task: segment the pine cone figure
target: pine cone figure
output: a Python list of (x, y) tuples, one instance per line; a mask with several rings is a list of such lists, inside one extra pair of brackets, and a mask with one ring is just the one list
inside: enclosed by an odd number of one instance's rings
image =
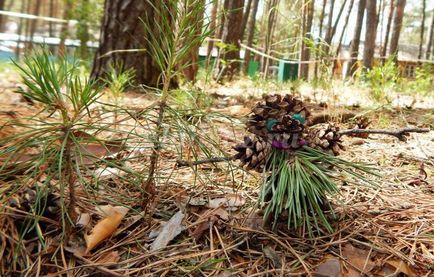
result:
[(338, 133), (340, 129), (332, 124), (324, 124), (326, 125), (316, 126), (308, 130), (308, 132), (306, 135), (307, 145), (315, 149), (335, 155), (339, 155), (339, 151), (344, 150), (344, 148), (342, 144), (341, 137)]
[(265, 139), (269, 133), (273, 133), (284, 134), (282, 133), (292, 134), (296, 133), (301, 134), (304, 129), (304, 124), (310, 113), (305, 106), (302, 101), (288, 94), (284, 96), (277, 94), (263, 96), (264, 98), (263, 102), (258, 102), (252, 110), (253, 114), (251, 115), (247, 124), (248, 131)]
[(244, 143), (239, 144), (234, 147), (234, 150), (238, 152), (235, 154), (234, 159), (239, 159), (242, 166), (246, 166), (246, 169), (253, 169), (259, 172), (263, 171), (269, 154), (271, 151), (271, 144), (265, 140), (255, 137), (252, 138), (247, 136), (244, 139)]
[[(367, 117), (360, 117), (356, 119), (355, 123), (352, 128), (355, 129), (367, 129), (367, 128), (370, 124), (371, 123)], [(355, 137), (363, 138), (365, 139), (369, 137), (369, 134), (367, 133), (363, 133), (355, 134), (353, 133), (348, 135)]]

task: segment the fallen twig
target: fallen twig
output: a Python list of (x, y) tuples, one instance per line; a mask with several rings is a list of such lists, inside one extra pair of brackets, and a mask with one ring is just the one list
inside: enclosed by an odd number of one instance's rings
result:
[(379, 129), (348, 129), (337, 132), (339, 133), (339, 135), (359, 134), (363, 133), (368, 134), (382, 134), (394, 136), (398, 138), (398, 139), (402, 141), (406, 141), (406, 136), (410, 133), (412, 132), (417, 133), (425, 133), (430, 131), (430, 129), (428, 128), (418, 128), (408, 127), (410, 128), (405, 128), (393, 130)]
[(211, 163), (222, 162), (229, 161), (233, 160), (233, 157), (212, 157), (210, 158), (201, 160), (191, 161), (181, 160), (177, 160), (176, 163), (178, 167), (189, 166), (193, 166), (202, 164)]

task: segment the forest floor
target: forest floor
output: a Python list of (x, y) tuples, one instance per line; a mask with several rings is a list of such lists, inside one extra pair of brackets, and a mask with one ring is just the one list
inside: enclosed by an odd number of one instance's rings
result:
[[(366, 139), (348, 136), (344, 138), (345, 151), (340, 155), (347, 160), (373, 164), (379, 169), (379, 177), (371, 177), (379, 186), (373, 187), (360, 183), (340, 183), (341, 194), (331, 199), (338, 219), (332, 222), (333, 232), (310, 238), (301, 230), (288, 230), (283, 224), (272, 230), (262, 226), (262, 216), (257, 204), (261, 179), (258, 174), (244, 171), (232, 163), (219, 163), (177, 167), (177, 144), (163, 148), (159, 164), (159, 180), (146, 214), (139, 210), (140, 194), (126, 180), (110, 174), (104, 175), (104, 180), (113, 190), (105, 191), (93, 199), (89, 199), (85, 191), (79, 191), (79, 212), (90, 217), (81, 229), (76, 231), (64, 247), (59, 247), (55, 232), (44, 234), (47, 243), (42, 247), (37, 238), (26, 238), (27, 255), (25, 264), (13, 264), (14, 249), (7, 249), (6, 241), (19, 239), (13, 225), (19, 217), (13, 214), (10, 209), (0, 211), (2, 222), (0, 256), (3, 275), (17, 276), (24, 268), (29, 275), (54, 276), (185, 276), (296, 276), (303, 275), (332, 276), (432, 276), (434, 272), (434, 134), (434, 99), (427, 97), (394, 96), (392, 105), (375, 107), (363, 91), (355, 91), (344, 86), (335, 89), (334, 93), (315, 92), (304, 86), (295, 91), (308, 103), (314, 115), (324, 114), (343, 129), (353, 127), (352, 116), (364, 114), (371, 122), (369, 128), (391, 129), (412, 126), (432, 128), (429, 133), (411, 134), (405, 143), (387, 135), (371, 135)], [(227, 115), (213, 117), (201, 116), (196, 130), (210, 134), (224, 153), (233, 153), (231, 147), (243, 139), (245, 121), (250, 110), (263, 93), (292, 93), (291, 88), (256, 83), (249, 81), (239, 81), (226, 86), (214, 86), (206, 90), (213, 102), (206, 110), (206, 115), (217, 113)], [(114, 203), (128, 206), (130, 210), (112, 236), (88, 253), (83, 253), (84, 237), (101, 219), (96, 206)], [(0, 110), (3, 115), (33, 113), (38, 107), (28, 105), (17, 95), (11, 93), (16, 84), (12, 78), (0, 92)], [(153, 102), (155, 98), (131, 91), (123, 99), (124, 108), (139, 109)], [(131, 167), (139, 168), (148, 162), (150, 153), (145, 151)], [(193, 145), (183, 145), (184, 149), (198, 147)], [(156, 246), (157, 239), (163, 240), (160, 247)]]

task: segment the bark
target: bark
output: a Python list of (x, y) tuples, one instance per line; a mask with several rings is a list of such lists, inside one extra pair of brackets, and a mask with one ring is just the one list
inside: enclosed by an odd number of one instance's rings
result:
[[(303, 4), (303, 22), (302, 26), (303, 30), (303, 36), (301, 44), (301, 49), (300, 60), (301, 62), (310, 60), (310, 50), (306, 44), (305, 39), (312, 39), (311, 32), (312, 24), (313, 20), (314, 8), (314, 0), (305, 0)], [(309, 64), (305, 63), (300, 63), (299, 72), (299, 78), (302, 79), (307, 80), (309, 76)]]
[(398, 53), (398, 47), (399, 39), (401, 31), (403, 18), (404, 14), (405, 4), (406, 6), (406, 0), (397, 0), (396, 10), (395, 11), (393, 21), (393, 26), (391, 39), (390, 44), (389, 55), (393, 55), (395, 59), (397, 59)]
[[(247, 41), (246, 43), (248, 47), (252, 47), (253, 41), (254, 36), (255, 32), (256, 16), (258, 8), (259, 0), (253, 0), (252, 7), (249, 18), (247, 28)], [(251, 59), (251, 55), (250, 50), (246, 49), (245, 50), (245, 51), (243, 71), (247, 76), (249, 64)]]
[(360, 38), (362, 29), (365, 12), (366, 4), (366, 0), (360, 0), (358, 6), (358, 8), (356, 20), (356, 25), (354, 31), (354, 35), (350, 44), (350, 51), (349, 49), (350, 56), (350, 60), (349, 60), (345, 76), (348, 78), (352, 76), (353, 76), (357, 69), (356, 66), (357, 60), (359, 53)]
[[(271, 0), (270, 4), (268, 5), (267, 14), (268, 14), (267, 21), (265, 38), (264, 49), (265, 54), (269, 55), (271, 53), (271, 49), (272, 39), (274, 31), (276, 16), (276, 8), (278, 4), (278, 0)], [(268, 74), (269, 62), (270, 64), (269, 58), (262, 56), (261, 63), (261, 70), (263, 73), (265, 78), (266, 78)]]
[(331, 35), (333, 27), (333, 14), (334, 10), (335, 0), (331, 0), (330, 3), (328, 18), (327, 29), (325, 36), (325, 40), (326, 44), (330, 44), (331, 43), (332, 35)]
[(388, 44), (389, 43), (390, 31), (392, 23), (394, 7), (395, 7), (395, 1), (393, 0), (391, 0), (390, 5), (387, 24), (386, 29), (384, 44), (383, 44), (381, 56), (382, 56), (382, 60), (384, 61), (386, 56)]
[(426, 53), (425, 57), (427, 60), (432, 59), (432, 53), (433, 53), (432, 49), (433, 45), (433, 41), (434, 37), (433, 38), (434, 32), (434, 10), (433, 8), (431, 18), (431, 22), (428, 33), (428, 39), (426, 49)]
[[(20, 56), (20, 52), (21, 48), (20, 49), (21, 41), (20, 39), (24, 29), (24, 22), (23, 18), (20, 18), (17, 31), (18, 37), (17, 46), (15, 49), (15, 58), (18, 60)], [(24, 13), (29, 5), (30, 5), (30, 0), (25, 1), (25, 0), (21, 2), (20, 12), (23, 13)]]
[(337, 61), (337, 59), (339, 55), (342, 43), (343, 38), (347, 28), (349, 20), (352, 10), (354, 4), (354, 0), (350, 0), (350, 3), (348, 9), (347, 14), (345, 18), (344, 25), (341, 34), (339, 38), (335, 56), (336, 58), (333, 69), (334, 70), (336, 69)]
[[(0, 32), (4, 32), (5, 29), (4, 22), (5, 24), (4, 19), (5, 17), (2, 15), (0, 15)], [(0, 10), (4, 10), (6, 0), (0, 0)]]
[(206, 69), (208, 69), (210, 65), (210, 63), (212, 56), (212, 51), (214, 47), (214, 40), (212, 40), (218, 37), (215, 37), (216, 33), (215, 30), (217, 26), (217, 13), (219, 4), (219, 0), (214, 0), (212, 6), (211, 16), (210, 20), (209, 29), (210, 30), (209, 37), (212, 39), (208, 41), (207, 55), (206, 60)]
[(425, 18), (426, 0), (422, 0), (422, 16), (421, 23), (420, 40), (418, 54), (418, 58), (419, 60), (422, 59), (423, 51), (424, 36), (425, 22)]
[(249, 17), (250, 12), (252, 3), (252, 0), (247, 0), (247, 3), (243, 17), (242, 25), (241, 30), (241, 40), (243, 41), (246, 28)]
[(143, 84), (153, 87), (160, 86), (159, 77), (161, 73), (149, 51), (136, 51), (126, 52), (122, 50), (139, 49), (143, 50), (150, 49), (147, 40), (144, 38), (147, 36), (143, 22), (156, 25), (157, 18), (153, 9), (147, 1), (139, 0), (106, 0), (104, 7), (104, 14), (101, 26), (101, 33), (99, 43), (99, 47), (95, 55), (91, 76), (92, 79), (97, 80), (105, 77), (111, 66), (122, 64), (125, 69), (134, 69), (135, 73), (134, 85)]
[(225, 62), (219, 64), (219, 76), (216, 76), (216, 79), (220, 80), (220, 77), (227, 78), (231, 80), (235, 73), (239, 71), (240, 59), (240, 47), (241, 31), (241, 27), (243, 16), (243, 10), (244, 0), (230, 0), (228, 4), (227, 15), (224, 26), (222, 37), (222, 42), (230, 47), (221, 50), (221, 59)]
[(364, 47), (363, 62), (363, 66), (367, 69), (371, 69), (374, 56), (376, 43), (377, 17), (376, 4), (376, 0), (367, 0), (366, 7), (367, 14), (366, 23), (366, 31)]
[[(327, 0), (323, 0), (323, 2), (321, 12), (319, 19), (319, 37), (322, 38), (323, 26), (324, 19), (325, 15), (326, 6), (327, 4)], [(314, 78), (316, 79), (318, 75), (318, 67), (319, 65), (316, 61), (314, 71)], [(322, 58), (321, 57), (320, 53), (317, 53), (316, 58), (318, 59)], [(318, 45), (317, 46), (318, 48)]]

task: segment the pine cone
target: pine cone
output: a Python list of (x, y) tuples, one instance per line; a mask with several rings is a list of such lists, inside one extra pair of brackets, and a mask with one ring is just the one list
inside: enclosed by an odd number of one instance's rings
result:
[[(355, 129), (367, 129), (367, 128), (370, 124), (371, 123), (367, 117), (360, 117), (356, 119), (355, 123), (352, 128)], [(353, 133), (348, 135), (350, 136), (364, 138), (366, 138), (365, 139), (369, 137), (369, 134), (367, 133), (361, 133), (355, 134), (357, 133)]]
[[(35, 209), (38, 209), (37, 213), (43, 216), (51, 219), (55, 219), (59, 215), (60, 211), (60, 204), (59, 197), (55, 196), (54, 194), (49, 192), (45, 197), (39, 198), (37, 189), (33, 186), (34, 187), (27, 188), (12, 195), (8, 200), (9, 205), (14, 208), (33, 214), (35, 211)], [(41, 213), (40, 209), (44, 209), (42, 213)]]
[(339, 155), (340, 150), (344, 150), (340, 137), (342, 137), (338, 134), (339, 128), (332, 124), (325, 124), (320, 126), (316, 124), (314, 128), (309, 129), (305, 137), (308, 145), (309, 146), (315, 149), (335, 155)]
[(265, 139), (269, 133), (281, 133), (279, 134), (288, 133), (302, 133), (304, 129), (304, 124), (307, 118), (310, 114), (302, 101), (288, 94), (284, 96), (277, 94), (263, 96), (264, 98), (263, 102), (258, 102), (252, 110), (253, 114), (251, 115), (247, 124), (248, 131)]
[(271, 150), (271, 144), (265, 140), (263, 140), (257, 137), (252, 138), (247, 136), (244, 139), (244, 143), (239, 144), (234, 147), (234, 150), (238, 152), (234, 157), (234, 159), (239, 159), (242, 166), (246, 166), (247, 169), (253, 169), (259, 172), (263, 172), (268, 157)]

